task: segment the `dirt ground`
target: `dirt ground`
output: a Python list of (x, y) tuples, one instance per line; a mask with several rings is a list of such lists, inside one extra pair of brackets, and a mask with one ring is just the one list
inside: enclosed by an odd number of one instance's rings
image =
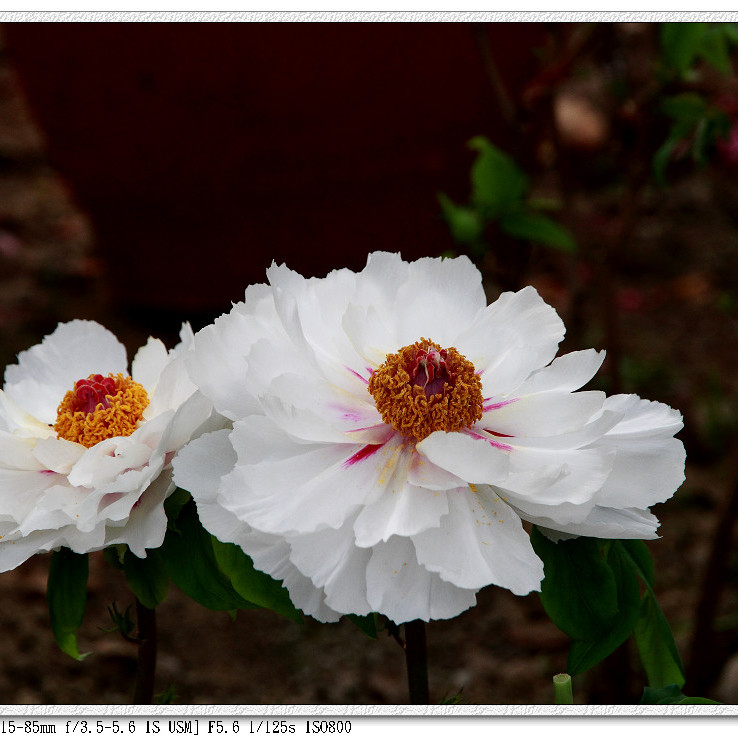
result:
[[(709, 170), (670, 190), (648, 199), (631, 248), (617, 265), (625, 389), (670, 403), (684, 412), (688, 456), (687, 481), (672, 501), (656, 507), (662, 538), (649, 544), (657, 565), (657, 594), (686, 657), (703, 573), (722, 502), (736, 483), (728, 460), (738, 390), (735, 370), (738, 290), (738, 238), (734, 216), (738, 200), (730, 172)], [(386, 633), (373, 642), (349, 623), (298, 625), (266, 611), (241, 612), (234, 621), (227, 614), (208, 612), (173, 588), (158, 611), (160, 633), (157, 692), (173, 685), (179, 704), (391, 704), (406, 701), (403, 653)], [(95, 256), (93, 232), (65, 186), (44, 159), (43, 141), (18, 94), (8, 63), (0, 65), (0, 364), (10, 363), (18, 351), (35, 343), (61, 319), (94, 315), (136, 343), (148, 329), (113, 312), (106, 298), (104, 272)], [(105, 631), (110, 625), (107, 609), (114, 601), (121, 611), (133, 602), (120, 574), (92, 555), (87, 615), (79, 636), (81, 650), (93, 654), (79, 664), (56, 649), (49, 627), (44, 593), (49, 556), (39, 556), (0, 578), (0, 702), (8, 704), (117, 704), (131, 701), (136, 647)], [(460, 693), (464, 703), (526, 704), (552, 702), (551, 676), (565, 669), (568, 639), (546, 618), (536, 594), (519, 599), (506, 590), (488, 588), (479, 593), (478, 606), (451, 621), (430, 623), (428, 634), (431, 694), (436, 703)], [(718, 608), (718, 627), (730, 634), (738, 627), (737, 559), (733, 554), (728, 567), (728, 580)], [(709, 697), (738, 703), (738, 653), (725, 653), (723, 674), (717, 676)], [(566, 312), (566, 295), (546, 271), (532, 278), (546, 298)], [(575, 680), (576, 702), (586, 702), (596, 694), (597, 671)], [(586, 345), (601, 346), (602, 334), (595, 319), (584, 338)], [(643, 683), (643, 676), (634, 670), (634, 680)]]

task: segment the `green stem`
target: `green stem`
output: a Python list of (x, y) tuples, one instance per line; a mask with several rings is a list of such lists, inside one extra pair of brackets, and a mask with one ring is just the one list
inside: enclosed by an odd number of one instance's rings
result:
[(405, 652), (408, 678), (409, 698), (411, 704), (429, 704), (429, 692), (426, 645), (425, 623), (419, 619), (405, 623)]
[(570, 675), (565, 673), (560, 673), (553, 677), (555, 704), (560, 705), (573, 704), (573, 699), (572, 684)]
[(136, 676), (134, 691), (133, 704), (153, 704), (154, 684), (156, 667), (157, 647), (156, 613), (154, 609), (150, 609), (141, 604), (137, 598), (136, 602), (138, 631), (138, 656)]

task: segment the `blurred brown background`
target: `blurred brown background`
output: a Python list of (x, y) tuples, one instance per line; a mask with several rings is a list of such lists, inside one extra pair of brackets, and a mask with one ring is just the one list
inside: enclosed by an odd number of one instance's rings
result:
[[(571, 330), (566, 349), (606, 345), (613, 328), (598, 299), (598, 270), (607, 265), (618, 320), (617, 385), (682, 409), (689, 462), (687, 481), (674, 500), (656, 509), (663, 538), (650, 546), (657, 561), (657, 591), (686, 661), (701, 608), (709, 628), (700, 643), (712, 657), (694, 684), (701, 694), (738, 701), (736, 556), (723, 554), (718, 578), (706, 579), (716, 537), (730, 544), (734, 493), (738, 483), (735, 455), (737, 257), (735, 163), (727, 155), (705, 170), (681, 172), (668, 190), (648, 189), (632, 215), (625, 212), (620, 189), (602, 186), (627, 159), (628, 139), (620, 134), (619, 110), (607, 104), (613, 62), (604, 63), (600, 37), (587, 48), (582, 68), (569, 66), (565, 81), (542, 66), (553, 37), (580, 32), (550, 24), (239, 24), (16, 23), (2, 26), (0, 69), (0, 359), (5, 366), (62, 320), (85, 316), (105, 323), (133, 349), (151, 333), (172, 342), (183, 319), (198, 327), (227, 310), (275, 259), (309, 276), (343, 266), (359, 269), (373, 249), (400, 251), (407, 259), (456, 249), (436, 199), (440, 190), (463, 202), (469, 193), (470, 138), (481, 133), (537, 171), (537, 187), (544, 196), (564, 190), (565, 216), (585, 249), (576, 258), (533, 246), (524, 276), (561, 312)], [(161, 646), (157, 692), (174, 683), (181, 703), (391, 703), (405, 700), (403, 655), (387, 635), (372, 643), (350, 624), (297, 626), (268, 613), (212, 614), (173, 591), (160, 609)], [(47, 556), (0, 576), (4, 607), (0, 613), (0, 701), (8, 703), (117, 703), (129, 700), (136, 650), (113, 634), (104, 634), (109, 603), (124, 609), (132, 600), (118, 574), (93, 556), (88, 612), (79, 642), (95, 655), (79, 665), (57, 651), (49, 631), (44, 599)], [(474, 703), (530, 703), (551, 701), (550, 677), (565, 668), (567, 640), (546, 618), (535, 594), (523, 599), (490, 587), (479, 595), (480, 606), (451, 621), (428, 627), (432, 696), (438, 701), (462, 690), (462, 700)], [(621, 693), (612, 690), (605, 667), (574, 682), (578, 701), (629, 701), (644, 681), (627, 647), (610, 670), (624, 676)], [(654, 29), (647, 24), (609, 24), (603, 32), (619, 63), (637, 70), (653, 50)], [(502, 282), (491, 257), (482, 261), (492, 298)], [(609, 240), (620, 247), (604, 261), (598, 244)], [(536, 118), (535, 103), (544, 96), (550, 115)], [(527, 113), (522, 120), (510, 115), (507, 97)]]

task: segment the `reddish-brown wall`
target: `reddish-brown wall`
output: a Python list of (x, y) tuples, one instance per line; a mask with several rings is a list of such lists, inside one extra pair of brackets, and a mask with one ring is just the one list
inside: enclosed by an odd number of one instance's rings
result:
[[(466, 198), (469, 157), (464, 142), (482, 133), (505, 145), (505, 135), (470, 24), (335, 23), (55, 24), (7, 24), (4, 29), (8, 50), (48, 139), (51, 159), (71, 184), (82, 206), (91, 214), (113, 289), (130, 305), (201, 310), (222, 310), (241, 297), (246, 283), (264, 281), (264, 270), (274, 259), (307, 274), (322, 274), (338, 266), (361, 267), (369, 250), (400, 250), (407, 257), (436, 254), (452, 245), (435, 200), (438, 189)], [(532, 50), (542, 34), (539, 25), (495, 24), (486, 29), (503, 72), (513, 90), (536, 66)]]

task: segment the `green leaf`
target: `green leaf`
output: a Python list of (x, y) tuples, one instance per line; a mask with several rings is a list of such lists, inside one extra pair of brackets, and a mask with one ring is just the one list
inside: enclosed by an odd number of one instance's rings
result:
[(706, 698), (692, 697), (687, 697), (682, 693), (680, 685), (676, 684), (670, 684), (659, 688), (649, 687), (645, 687), (640, 704), (645, 705), (682, 704), (721, 704)]
[(711, 24), (706, 34), (700, 47), (700, 56), (704, 58), (708, 63), (724, 75), (731, 74), (731, 64), (728, 45), (729, 45), (729, 37), (725, 32), (722, 24)]
[(176, 530), (176, 520), (182, 508), (192, 499), (190, 494), (186, 491), (180, 488), (176, 488), (174, 492), (165, 500), (164, 507), (168, 522), (168, 527)]
[(663, 58), (667, 66), (673, 68), (680, 76), (684, 76), (694, 63), (708, 31), (708, 23), (663, 23), (661, 29), (661, 43)]
[(220, 611), (229, 611), (239, 609), (253, 609), (255, 605), (243, 599), (234, 589), (230, 581), (222, 572), (217, 564), (212, 544), (212, 538), (199, 522), (195, 502), (191, 501), (182, 507), (177, 520), (177, 530), (168, 530), (163, 545), (159, 550), (168, 575), (175, 585), (191, 598), (209, 609)]
[(155, 550), (147, 550), (147, 558), (140, 558), (127, 549), (123, 563), (125, 578), (131, 590), (141, 604), (150, 609), (155, 609), (166, 597), (169, 586), (169, 580), (166, 567), (159, 551)]
[(220, 569), (230, 580), (231, 584), (237, 593), (247, 601), (261, 607), (269, 609), (301, 624), (302, 620), (300, 612), (295, 607), (290, 599), (287, 591), (279, 582), (265, 573), (255, 569), (251, 558), (238, 546), (232, 543), (224, 543), (212, 537), (212, 545), (216, 561)]
[(615, 575), (600, 553), (598, 544), (594, 539), (582, 537), (553, 543), (534, 526), (531, 536), (531, 542), (536, 553), (544, 562), (544, 579), (542, 583), (540, 597), (545, 610), (556, 625), (574, 640), (583, 641), (597, 641), (606, 636), (618, 614), (618, 593)]
[(75, 553), (67, 548), (61, 548), (53, 554), (48, 575), (47, 598), (52, 632), (59, 647), (63, 652), (77, 660), (83, 660), (88, 654), (79, 654), (76, 633), (82, 623), (85, 611), (88, 575), (88, 555)]
[(679, 132), (683, 135), (689, 132), (706, 113), (708, 109), (708, 103), (699, 93), (687, 92), (665, 98), (662, 102), (661, 107), (662, 111), (668, 116), (675, 120), (680, 127)]
[(652, 165), (655, 178), (659, 185), (666, 186), (666, 169), (672, 157), (674, 150), (682, 137), (670, 137), (657, 151), (653, 158)]
[(505, 232), (513, 237), (539, 243), (569, 253), (575, 253), (577, 249), (576, 241), (568, 230), (553, 220), (542, 214), (526, 211), (504, 214), (500, 220), (500, 228)]
[(634, 639), (651, 687), (662, 687), (672, 684), (683, 685), (685, 681), (684, 670), (669, 624), (660, 607), (653, 590), (654, 578), (654, 570), (653, 561), (647, 546), (643, 541), (631, 540), (621, 540), (618, 544), (623, 553), (627, 557), (646, 585), (646, 589), (641, 600), (638, 617), (634, 629)]
[(649, 588), (653, 587), (654, 581), (654, 566), (652, 557), (646, 544), (641, 540), (632, 540), (624, 539), (616, 542), (621, 549), (630, 559), (631, 564), (637, 571), (645, 583)]
[(683, 666), (669, 625), (650, 587), (643, 595), (638, 619), (635, 625), (634, 636), (640, 659), (646, 672), (649, 685), (656, 688), (664, 687), (670, 684), (675, 684), (681, 687), (685, 682)]
[(439, 193), (437, 197), (443, 212), (444, 218), (449, 226), (452, 237), (459, 243), (468, 243), (473, 242), (480, 238), (484, 230), (484, 224), (481, 218), (477, 212), (469, 208), (458, 206), (454, 203), (443, 193)]
[(472, 204), (487, 219), (495, 220), (511, 210), (518, 209), (528, 186), (526, 176), (511, 157), (496, 147), (487, 139), (480, 136), (472, 139), (468, 144), (470, 148), (479, 152), (471, 170), (472, 190)]
[(350, 614), (346, 617), (352, 622), (364, 633), (369, 637), (376, 640), (380, 629), (377, 623), (377, 613), (370, 613), (369, 615), (361, 616)]
[(607, 561), (616, 581), (618, 613), (609, 629), (596, 640), (586, 641), (574, 640), (570, 649), (567, 670), (571, 675), (582, 673), (607, 657), (629, 637), (639, 616), (640, 602), (640, 590), (636, 573), (631, 564), (631, 559), (622, 550), (618, 541), (613, 541), (608, 550)]

